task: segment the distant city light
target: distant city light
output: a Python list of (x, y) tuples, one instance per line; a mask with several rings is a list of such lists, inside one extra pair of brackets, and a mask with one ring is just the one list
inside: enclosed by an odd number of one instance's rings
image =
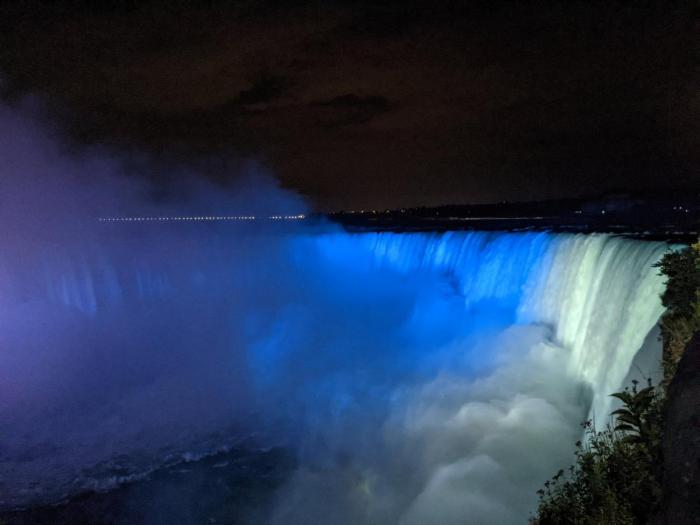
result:
[(303, 214), (285, 215), (261, 216), (247, 215), (225, 216), (164, 216), (150, 217), (146, 216), (142, 217), (102, 217), (97, 220), (100, 222), (172, 222), (195, 221), (243, 221), (266, 220), (302, 220), (307, 217)]

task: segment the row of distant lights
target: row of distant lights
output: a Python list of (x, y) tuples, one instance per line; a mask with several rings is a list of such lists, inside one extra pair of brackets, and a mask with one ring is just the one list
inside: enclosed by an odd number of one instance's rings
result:
[(353, 214), (377, 214), (382, 213), (389, 214), (397, 211), (404, 214), (408, 211), (404, 208), (400, 208), (402, 209), (396, 210), (385, 209), (383, 212), (379, 210), (351, 210), (346, 213)]
[(264, 220), (302, 220), (307, 217), (301, 213), (297, 215), (278, 215), (262, 217), (252, 216), (187, 216), (165, 217), (111, 217), (99, 218), (98, 221), (103, 222), (146, 222), (201, 221), (241, 221)]

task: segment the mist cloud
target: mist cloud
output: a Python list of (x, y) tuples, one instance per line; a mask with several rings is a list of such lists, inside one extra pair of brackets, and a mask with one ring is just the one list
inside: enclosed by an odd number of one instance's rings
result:
[[(141, 458), (116, 470), (123, 476), (188, 447), (207, 447), (206, 435), (235, 427), (231, 440), (253, 431), (241, 422), (256, 412), (247, 367), (245, 320), (248, 311), (268, 311), (265, 296), (272, 294), (274, 273), (283, 272), (284, 235), (271, 234), (271, 226), (262, 220), (252, 224), (112, 224), (97, 221), (103, 216), (263, 215), (303, 213), (306, 207), (299, 197), (279, 189), (273, 179), (254, 163), (247, 166), (227, 187), (215, 186), (187, 167), (180, 166), (181, 177), (168, 188), (171, 197), (154, 200), (154, 187), (116, 152), (94, 149), (75, 151), (60, 140), (60, 134), (40, 122), (37, 103), (25, 103), (14, 108), (0, 107), (0, 222), (2, 226), (2, 251), (0, 255), (0, 308), (3, 328), (0, 334), (0, 409), (4, 505), (51, 498), (110, 481), (110, 461), (133, 454)], [(103, 473), (94, 466), (104, 463)]]

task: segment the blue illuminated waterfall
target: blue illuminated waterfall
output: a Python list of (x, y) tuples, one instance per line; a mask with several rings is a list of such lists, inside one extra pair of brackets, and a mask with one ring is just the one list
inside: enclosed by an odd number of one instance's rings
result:
[(547, 233), (520, 234), (447, 232), (440, 234), (400, 234), (386, 233), (351, 235), (338, 234), (321, 237), (317, 240), (325, 256), (332, 260), (338, 257), (369, 266), (388, 267), (404, 274), (437, 273), (452, 283), (467, 309), (483, 300), (494, 300), (509, 312), (516, 323), (542, 323), (553, 327), (556, 341), (569, 351), (568, 368), (571, 373), (591, 384), (596, 395), (595, 411), (599, 417), (606, 417), (608, 394), (620, 387), (635, 355), (663, 312), (660, 297), (664, 282), (653, 265), (669, 247), (661, 243), (643, 242), (603, 234), (585, 235), (555, 235)]
[[(119, 472), (133, 474), (157, 464), (160, 456), (220, 446), (211, 435), (240, 437), (276, 424), (275, 444), (289, 428), (289, 444), (299, 449), (301, 466), (276, 514), (278, 523), (301, 521), (295, 498), (330, 486), (318, 473), (324, 471), (339, 488), (334, 496), (324, 495), (344, 517), (335, 523), (389, 522), (420, 523), (439, 509), (441, 523), (461, 523), (465, 514), (498, 517), (499, 523), (518, 522), (533, 504), (534, 489), (568, 458), (582, 419), (592, 413), (601, 425), (610, 411), (609, 394), (621, 386), (635, 357), (663, 312), (659, 297), (664, 285), (655, 265), (669, 245), (600, 234), (500, 233), (347, 233), (331, 229), (323, 231), (204, 233), (202, 229), (162, 229), (131, 236), (113, 228), (63, 247), (0, 255), (0, 307), (3, 313), (0, 419), (3, 505), (15, 505), (116, 482), (113, 458), (120, 457)], [(328, 512), (320, 498), (303, 509), (320, 517)], [(136, 453), (154, 463), (125, 466), (124, 458)], [(546, 448), (547, 454), (523, 453), (534, 448)], [(336, 457), (351, 458), (333, 467)]]

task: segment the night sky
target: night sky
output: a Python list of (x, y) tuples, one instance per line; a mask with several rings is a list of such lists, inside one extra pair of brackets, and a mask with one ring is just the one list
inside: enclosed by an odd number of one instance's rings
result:
[[(696, 2), (446, 2), (438, 0), (429, 2), (138, 2), (121, 2), (97, 9), (84, 2), (3, 2), (0, 7), (0, 70), (3, 76), (3, 96), (11, 103), (29, 92), (44, 97), (53, 118), (79, 142), (111, 145), (130, 151), (146, 151), (162, 159), (235, 158), (257, 159), (288, 187), (306, 195), (319, 210), (524, 200), (591, 195), (606, 191), (700, 187), (700, 76), (698, 68), (700, 26)], [(219, 179), (234, 176), (234, 171), (216, 174)]]

